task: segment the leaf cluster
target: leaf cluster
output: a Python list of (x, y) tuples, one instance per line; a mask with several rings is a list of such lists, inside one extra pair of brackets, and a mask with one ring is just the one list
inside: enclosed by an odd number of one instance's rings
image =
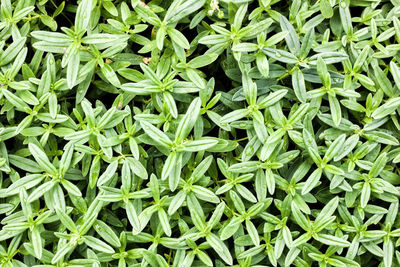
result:
[(238, 266), (242, 267), (259, 266), (400, 266), (400, 223), (398, 215), (400, 191), (400, 20), (400, 1), (356, 0), (281, 1), (277, 0), (77, 0), (71, 1), (43, 0), (0, 0), (0, 266), (94, 266)]

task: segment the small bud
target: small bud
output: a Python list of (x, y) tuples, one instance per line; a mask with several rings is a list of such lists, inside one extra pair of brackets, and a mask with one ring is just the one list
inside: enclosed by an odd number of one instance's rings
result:
[(149, 8), (149, 7), (146, 3), (142, 1), (138, 1), (138, 5), (143, 6), (141, 7)]
[(151, 61), (151, 57), (144, 57), (142, 60), (144, 63), (148, 65)]

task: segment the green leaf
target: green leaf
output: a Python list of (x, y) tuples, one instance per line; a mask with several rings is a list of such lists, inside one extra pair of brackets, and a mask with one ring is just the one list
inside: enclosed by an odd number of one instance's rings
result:
[(76, 12), (75, 23), (75, 29), (78, 33), (81, 30), (86, 30), (88, 26), (90, 21), (90, 17), (92, 9), (92, 5), (93, 1), (89, 0), (82, 0), (78, 6), (78, 8)]
[(257, 54), (256, 57), (256, 62), (258, 69), (263, 76), (265, 77), (269, 77), (269, 64), (268, 60), (266, 56), (262, 54)]
[(61, 222), (67, 229), (73, 233), (77, 233), (77, 228), (75, 224), (71, 218), (63, 211), (60, 209), (56, 209), (56, 212), (58, 217)]
[(333, 15), (333, 9), (330, 4), (329, 0), (321, 0), (319, 6), (320, 6), (321, 14), (326, 18), (331, 18)]
[(160, 221), (160, 222), (165, 234), (168, 236), (171, 236), (171, 227), (169, 223), (169, 219), (167, 214), (164, 209), (159, 209), (158, 213), (158, 217)]
[(101, 175), (98, 179), (97, 182), (97, 186), (100, 186), (108, 182), (113, 176), (115, 174), (118, 167), (118, 160), (115, 160), (109, 164), (106, 169)]
[(259, 107), (262, 108), (266, 108), (273, 105), (283, 98), (287, 93), (288, 91), (285, 89), (281, 89), (269, 94), (268, 96), (263, 98), (259, 101), (258, 102)]
[[(292, 53), (290, 53), (284, 50), (269, 48), (263, 48), (262, 51), (268, 56), (278, 61), (285, 63), (291, 64), (295, 64), (298, 62), (298, 58)], [(297, 52), (297, 48), (293, 48), (291, 49), (296, 49)]]
[(136, 159), (131, 157), (127, 158), (127, 159), (130, 164), (132, 170), (135, 174), (136, 175), (142, 179), (146, 180), (147, 178), (148, 180), (148, 175), (147, 171), (143, 165)]
[(258, 50), (258, 48), (257, 44), (251, 43), (238, 43), (233, 45), (232, 50), (238, 52), (252, 52)]
[(57, 251), (53, 258), (51, 259), (51, 263), (54, 264), (58, 262), (68, 253), (74, 249), (74, 245), (71, 243), (67, 243), (57, 249)]
[(397, 87), (399, 90), (400, 88), (400, 70), (398, 66), (393, 62), (394, 61), (390, 62), (390, 71)]
[(341, 121), (341, 115), (342, 117), (341, 111), (340, 104), (337, 98), (330, 95), (328, 97), (330, 109), (331, 109), (331, 113), (333, 121), (336, 126), (340, 126), (339, 125)]
[(180, 121), (175, 134), (175, 142), (180, 142), (184, 140), (188, 135), (192, 129), (200, 113), (201, 103), (201, 102), (200, 98), (195, 98), (191, 103), (182, 119)]
[(154, 141), (163, 146), (167, 148), (171, 147), (172, 145), (172, 143), (168, 136), (157, 128), (145, 121), (141, 121), (140, 123), (143, 129)]
[(78, 187), (72, 183), (65, 179), (60, 182), (67, 191), (70, 194), (77, 197), (81, 197), (82, 195), (82, 194)]
[(197, 229), (201, 230), (202, 229), (205, 227), (205, 221), (204, 223), (205, 218), (204, 217), (204, 213), (202, 208), (196, 198), (193, 194), (188, 194), (186, 201), (187, 201), (187, 206), (189, 210), (191, 218), (193, 222)]
[(259, 234), (258, 233), (256, 228), (253, 223), (249, 220), (245, 220), (245, 222), (246, 228), (255, 246), (259, 246), (260, 244)]
[(190, 141), (183, 143), (183, 150), (185, 151), (192, 152), (196, 152), (206, 150), (214, 146), (218, 143), (218, 140), (213, 139), (209, 139), (206, 137), (196, 140)]
[(370, 184), (368, 182), (364, 182), (366, 183), (363, 183), (363, 186), (361, 191), (360, 204), (362, 208), (365, 208), (368, 203), (369, 199), (370, 199), (371, 189)]
[(133, 232), (136, 233), (140, 233), (142, 228), (140, 221), (134, 206), (133, 205), (131, 201), (128, 201), (126, 204), (126, 211), (128, 219), (133, 229)]
[(302, 72), (297, 67), (292, 74), (292, 83), (294, 91), (296, 96), (302, 103), (306, 102), (307, 98), (307, 94), (306, 89), (304, 77)]
[(35, 144), (31, 143), (30, 142), (28, 146), (30, 152), (35, 159), (36, 161), (42, 169), (42, 170), (47, 172), (50, 174), (55, 175), (57, 174), (57, 170), (49, 160), (45, 152)]
[(258, 162), (254, 161), (247, 161), (249, 162), (245, 162), (237, 163), (229, 167), (229, 171), (234, 172), (244, 173), (248, 173), (256, 170), (262, 167), (260, 165)]
[(307, 219), (294, 202), (292, 202), (291, 206), (292, 214), (295, 220), (300, 227), (307, 231), (309, 230), (309, 223)]
[(114, 253), (114, 249), (110, 246), (104, 242), (97, 238), (90, 236), (84, 236), (83, 239), (86, 245), (98, 251), (106, 253)]
[(386, 103), (380, 106), (372, 113), (372, 117), (375, 119), (380, 119), (385, 117), (389, 115), (394, 112), (399, 107), (400, 103), (400, 97), (396, 97), (389, 99)]
[(186, 198), (186, 193), (183, 191), (179, 191), (173, 198), (169, 206), (168, 210), (168, 214), (171, 215), (177, 211), (182, 205)]
[(187, 66), (191, 68), (201, 68), (205, 66), (209, 65), (215, 61), (218, 57), (218, 55), (216, 54), (204, 54), (206, 55), (201, 55), (191, 60), (187, 63)]
[(13, 195), (19, 193), (19, 191), (23, 188), (25, 188), (27, 190), (33, 187), (34, 187), (42, 181), (45, 177), (44, 175), (40, 174), (29, 174), (31, 175), (26, 175), (26, 176), (16, 181), (7, 188), (6, 193), (9, 195)]
[(393, 87), (389, 79), (388, 79), (386, 74), (382, 71), (380, 67), (375, 65), (373, 68), (374, 70), (375, 76), (379, 86), (381, 87), (385, 94), (389, 96), (389, 97), (393, 97), (395, 94)]
[(319, 182), (320, 179), (322, 174), (322, 170), (321, 168), (317, 168), (317, 169), (313, 171), (306, 181), (302, 188), (302, 193), (303, 195), (309, 193), (312, 189), (316, 187)]
[(289, 114), (289, 117), (287, 122), (291, 125), (293, 125), (295, 124), (302, 119), (307, 112), (310, 106), (310, 104), (308, 103), (304, 103), (300, 105), (293, 113)]
[(195, 12), (203, 6), (205, 2), (205, 0), (199, 0), (201, 1), (195, 0), (187, 0), (189, 1), (184, 1), (182, 4), (180, 1), (176, 1), (177, 5), (175, 8), (169, 8), (164, 20), (171, 24), (176, 23), (183, 18)]
[(348, 5), (346, 2), (341, 2), (339, 6), (339, 12), (343, 28), (346, 34), (351, 34), (353, 31), (351, 17)]
[(319, 233), (316, 238), (318, 241), (326, 245), (331, 246), (347, 247), (351, 244), (348, 241), (344, 240), (341, 238), (334, 236), (325, 234), (321, 234)]
[(110, 244), (116, 247), (120, 247), (121, 245), (121, 243), (117, 236), (114, 232), (112, 228), (102, 221), (98, 220), (97, 219), (93, 225), (93, 227), (98, 234), (106, 241)]
[(189, 49), (190, 47), (190, 45), (188, 41), (184, 35), (176, 29), (167, 27), (166, 31), (167, 33), (171, 38), (173, 42), (174, 42), (181, 47), (185, 49)]
[(371, 177), (377, 177), (381, 172), (385, 166), (387, 161), (387, 155), (385, 151), (384, 153), (380, 154), (378, 158), (374, 161), (374, 163), (371, 168), (368, 174), (370, 178)]
[(206, 236), (207, 243), (208, 242), (211, 246), (224, 261), (226, 263), (229, 265), (231, 265), (233, 264), (233, 260), (231, 255), (228, 249), (224, 243), (216, 236), (213, 234), (211, 233)]
[(193, 185), (192, 188), (192, 192), (194, 192), (197, 197), (206, 201), (214, 203), (218, 203), (220, 202), (218, 197), (211, 191), (203, 187), (197, 185)]
[(53, 180), (44, 183), (35, 189), (33, 191), (29, 196), (27, 200), (28, 203), (32, 202), (36, 200), (42, 196), (44, 194), (53, 188), (53, 187), (58, 183)]
[(332, 216), (335, 211), (336, 210), (339, 203), (339, 199), (340, 198), (336, 197), (332, 199), (323, 207), (323, 208), (316, 218), (314, 223), (316, 226), (324, 219), (328, 217)]
[(42, 241), (39, 229), (37, 227), (33, 227), (32, 231), (31, 232), (31, 242), (35, 253), (37, 258), (41, 258), (42, 256), (43, 249), (42, 245)]
[(291, 23), (289, 22), (285, 16), (280, 16), (280, 25), (282, 29), (282, 31), (284, 31), (288, 32), (288, 33), (285, 38), (287, 44), (289, 49), (292, 54), (297, 55), (300, 51), (300, 42), (297, 35), (295, 30)]
[(169, 111), (173, 118), (177, 118), (178, 116), (178, 112), (177, 107), (172, 95), (168, 92), (163, 92), (164, 100), (166, 103), (168, 107)]
[(342, 147), (344, 143), (346, 136), (344, 133), (334, 140), (334, 141), (329, 147), (327, 151), (325, 153), (324, 159), (327, 163), (328, 162), (336, 156)]
[(106, 64), (103, 64), (105, 65), (101, 67), (101, 72), (110, 83), (114, 86), (118, 88), (121, 87), (121, 84), (115, 72), (110, 65)]
[(17, 108), (18, 108), (24, 111), (29, 111), (30, 109), (28, 105), (20, 98), (14, 94), (5, 89), (4, 89), (1, 91), (10, 103)]
[(164, 165), (162, 169), (161, 179), (164, 180), (166, 180), (169, 176), (178, 160), (178, 154), (177, 152), (174, 152), (170, 153), (166, 160)]
[(0, 66), (6, 65), (7, 64), (11, 62), (18, 54), (22, 49), (24, 46), (27, 39), (26, 37), (21, 37), (23, 38), (20, 38), (11, 43), (11, 44), (0, 56)]
[(305, 147), (313, 161), (317, 164), (318, 164), (321, 162), (321, 158), (318, 152), (318, 148), (313, 135), (305, 128), (303, 130), (303, 138)]

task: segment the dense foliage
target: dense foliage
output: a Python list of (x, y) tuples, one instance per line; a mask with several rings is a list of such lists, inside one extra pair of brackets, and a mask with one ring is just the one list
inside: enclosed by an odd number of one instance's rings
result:
[(291, 0), (154, 0), (150, 2), (138, 0), (1, 0), (0, 33), (0, 266), (228, 266), (398, 266), (400, 262), (400, 218), (398, 214), (400, 190), (400, 121), (400, 0)]

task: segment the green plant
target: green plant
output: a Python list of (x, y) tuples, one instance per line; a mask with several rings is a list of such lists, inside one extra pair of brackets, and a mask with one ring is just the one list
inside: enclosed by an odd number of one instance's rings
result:
[(243, 0), (78, 0), (0, 0), (0, 266), (242, 266), (400, 266), (400, 223), (398, 215), (400, 191), (400, 121), (400, 2), (373, 0), (319, 0), (313, 1)]

